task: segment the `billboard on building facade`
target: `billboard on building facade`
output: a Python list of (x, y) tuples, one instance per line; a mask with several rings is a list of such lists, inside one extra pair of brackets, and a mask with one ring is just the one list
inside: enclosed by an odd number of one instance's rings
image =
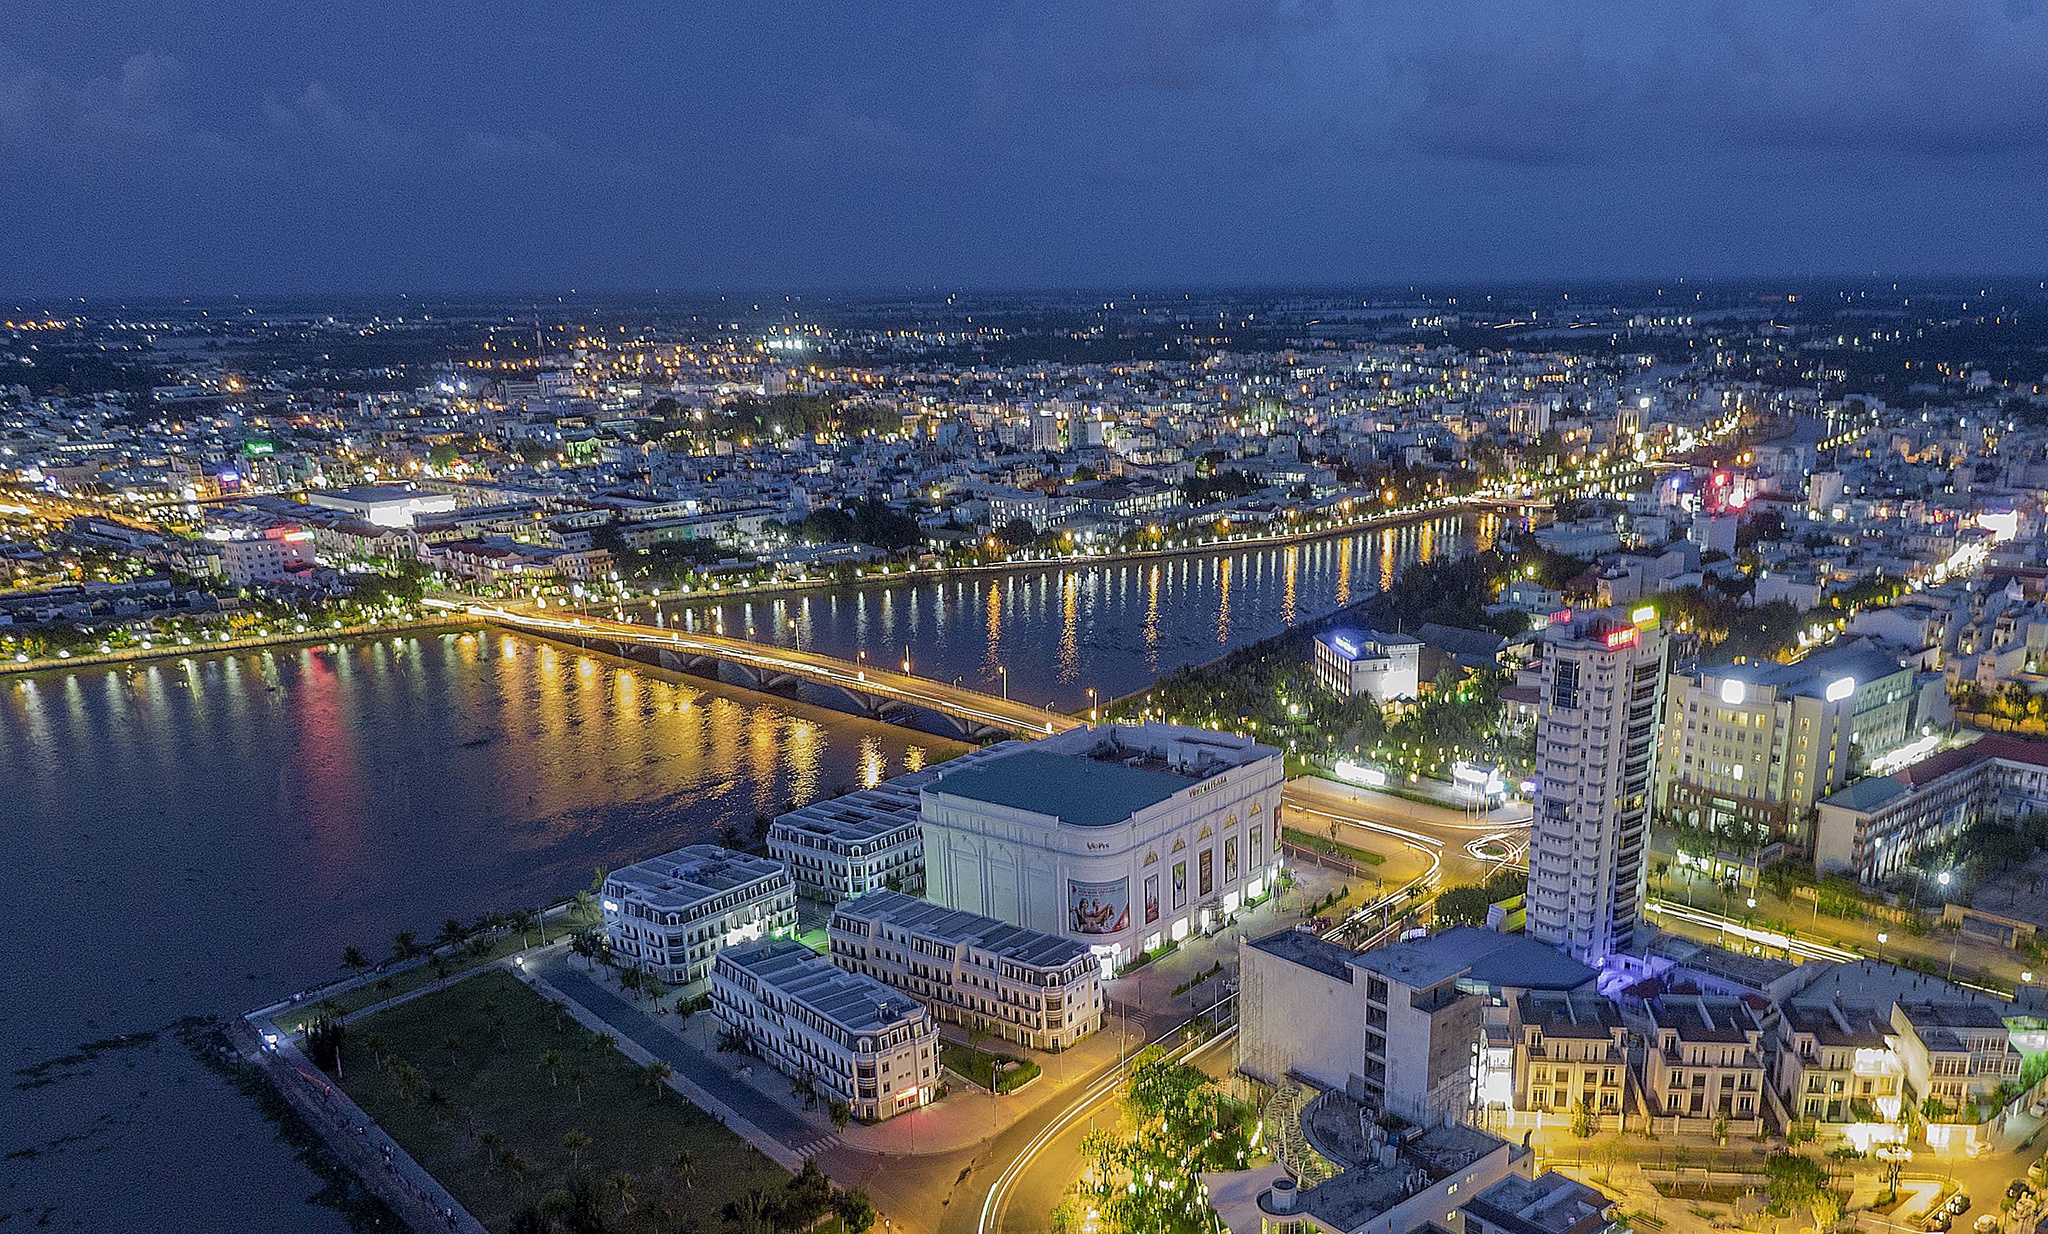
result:
[(1102, 882), (1068, 881), (1070, 931), (1077, 934), (1113, 934), (1128, 927), (1128, 877)]

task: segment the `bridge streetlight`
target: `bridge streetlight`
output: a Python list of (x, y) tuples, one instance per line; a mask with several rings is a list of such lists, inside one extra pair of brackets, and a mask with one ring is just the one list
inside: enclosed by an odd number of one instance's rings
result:
[(1090, 710), (1089, 715), (1091, 722), (1098, 720), (1097, 697), (1097, 690), (1093, 687), (1087, 688), (1087, 694), (1090, 700)]
[(1006, 666), (998, 665), (998, 671), (1001, 684), (1001, 694), (1004, 701), (1007, 702), (1007, 670)]

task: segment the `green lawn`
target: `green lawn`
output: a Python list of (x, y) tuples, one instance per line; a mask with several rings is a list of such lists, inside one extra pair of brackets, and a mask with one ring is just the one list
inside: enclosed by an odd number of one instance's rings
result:
[[(942, 1064), (985, 1089), (1003, 1093), (1011, 1091), (1039, 1075), (1041, 1070), (1038, 1064), (1006, 1055), (992, 1053), (949, 1041), (941, 1041), (940, 1056)], [(1000, 1064), (1014, 1062), (1019, 1064), (998, 1075), (996, 1069)]]
[(1348, 860), (1357, 865), (1381, 865), (1386, 859), (1382, 854), (1332, 840), (1325, 836), (1290, 828), (1283, 828), (1284, 838), (1302, 847), (1326, 854), (1334, 855)]
[[(489, 972), (392, 1009), (349, 1022), (344, 1055), (344, 1088), (491, 1230), (506, 1231), (519, 1209), (569, 1185), (579, 1169), (598, 1181), (612, 1229), (633, 1234), (669, 1234), (691, 1220), (705, 1232), (726, 1229), (721, 1210), (756, 1189), (779, 1201), (790, 1175), (672, 1090), (650, 1087), (639, 1067), (566, 1016), (558, 1018), (542, 998), (503, 970)], [(629, 1176), (630, 1206), (613, 1184), (621, 1171)], [(563, 1138), (579, 1131), (589, 1143), (573, 1153)], [(561, 1055), (552, 1081), (542, 1055), (550, 1050)], [(511, 1153), (526, 1164), (523, 1178), (506, 1164)], [(679, 1171), (674, 1164), (683, 1151), (694, 1165)]]

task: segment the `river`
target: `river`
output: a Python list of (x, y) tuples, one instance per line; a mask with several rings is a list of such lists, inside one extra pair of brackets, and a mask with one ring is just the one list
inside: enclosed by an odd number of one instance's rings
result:
[[(81, 1230), (342, 1231), (342, 1217), (307, 1201), (320, 1184), (255, 1108), (192, 1057), (172, 1031), (182, 1017), (236, 1013), (334, 976), (346, 944), (382, 956), (399, 928), (430, 936), (444, 917), (541, 903), (588, 885), (592, 869), (703, 839), (799, 800), (873, 781), (959, 748), (942, 738), (497, 633), (441, 633), (193, 657), (0, 679), (0, 910), (11, 924), (0, 957), (0, 1035), (10, 1076), (0, 1092), (0, 1219)], [(1484, 543), (1491, 521), (1447, 519), (1291, 546), (891, 584), (717, 605), (664, 616), (897, 663), (906, 645), (915, 670), (1073, 709), (1093, 686), (1104, 699), (1367, 595), (1408, 561)]]
[(1200, 663), (1371, 595), (1413, 561), (1489, 547), (1501, 524), (1498, 516), (1445, 516), (1367, 532), (1291, 544), (1126, 561), (1079, 562), (948, 577), (905, 575), (887, 583), (719, 602), (673, 600), (658, 607), (662, 623), (767, 641), (900, 668), (907, 657), (913, 672), (1072, 712), (1087, 705), (1091, 687), (1102, 701), (1132, 693), (1180, 666)]

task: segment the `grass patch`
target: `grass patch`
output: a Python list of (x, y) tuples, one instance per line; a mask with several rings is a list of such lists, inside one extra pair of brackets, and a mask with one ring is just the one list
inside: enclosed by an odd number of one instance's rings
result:
[[(940, 1047), (940, 1058), (943, 1065), (983, 1088), (999, 1093), (1008, 1093), (1039, 1075), (1042, 1071), (1038, 1064), (1011, 1056), (992, 1053), (961, 1044), (942, 1040)], [(1001, 1070), (1004, 1064), (1016, 1064)]]
[(491, 1230), (508, 1230), (517, 1211), (588, 1176), (614, 1230), (665, 1234), (692, 1220), (703, 1230), (721, 1229), (723, 1208), (757, 1190), (781, 1200), (789, 1174), (672, 1090), (651, 1086), (641, 1069), (510, 975), (498, 970), (349, 1024), (344, 1050), (344, 1088)]
[(1291, 828), (1283, 828), (1283, 838), (1301, 847), (1327, 855), (1337, 856), (1357, 864), (1377, 866), (1384, 863), (1385, 858), (1382, 854), (1332, 840), (1327, 837)]
[[(309, 1001), (275, 1019), (279, 1026), (298, 1034), (327, 1007), (346, 1015), (369, 1007), (540, 945), (541, 933), (537, 929), (524, 936), (514, 929), (475, 947), (459, 944), (414, 966), (317, 1001)], [(550, 944), (598, 923), (572, 911), (547, 923), (546, 938)]]

